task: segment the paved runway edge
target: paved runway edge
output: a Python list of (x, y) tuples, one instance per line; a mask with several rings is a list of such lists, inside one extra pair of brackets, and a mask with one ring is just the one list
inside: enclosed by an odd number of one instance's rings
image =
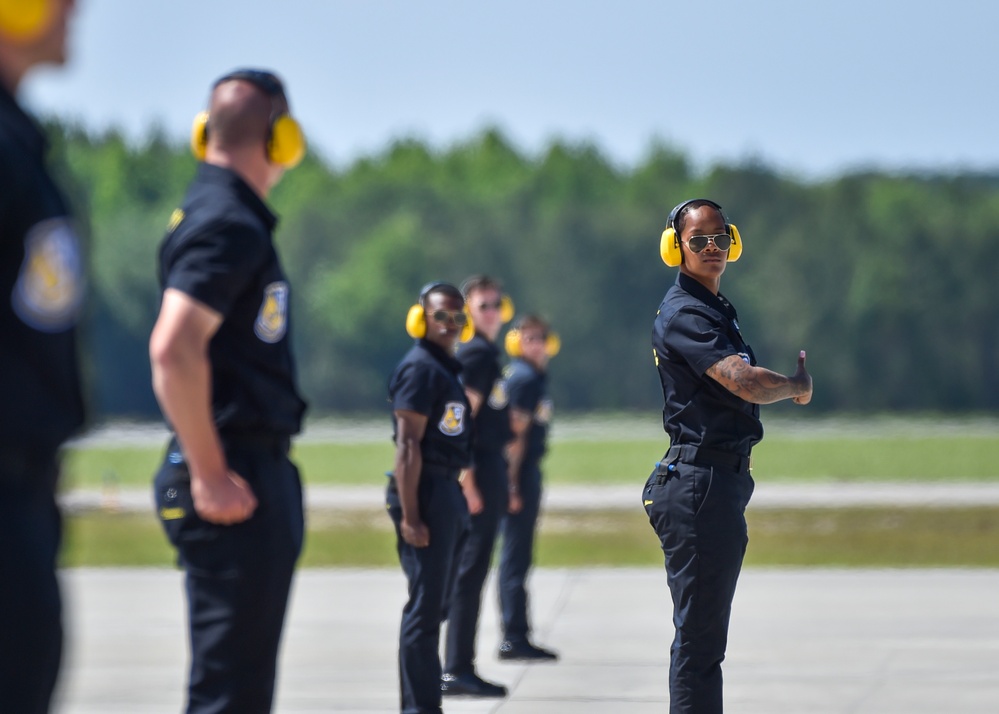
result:
[[(758, 482), (749, 509), (842, 507), (861, 506), (999, 506), (999, 484), (974, 482), (892, 483), (883, 482), (796, 484)], [(579, 486), (556, 484), (546, 486), (545, 509), (552, 510), (640, 509), (642, 483), (632, 485), (596, 486)], [(381, 510), (384, 494), (381, 486), (309, 486), (305, 492), (309, 509), (354, 511)], [(151, 489), (74, 490), (64, 493), (59, 500), (68, 511), (108, 508), (126, 510), (152, 510)]]

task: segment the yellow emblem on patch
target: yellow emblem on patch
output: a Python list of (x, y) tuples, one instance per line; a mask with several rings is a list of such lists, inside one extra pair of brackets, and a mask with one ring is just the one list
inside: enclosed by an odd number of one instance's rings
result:
[(651, 505), (655, 502), (652, 500), (644, 500), (643, 505)]
[(439, 430), (444, 434), (450, 436), (455, 436), (461, 434), (464, 430), (464, 421), (466, 410), (466, 405), (460, 402), (449, 402), (445, 407), (443, 416), (438, 426)]
[(159, 515), (161, 519), (166, 521), (173, 520), (177, 520), (183, 518), (187, 512), (183, 508), (177, 507), (173, 507), (167, 508), (165, 507), (160, 509)]
[(254, 326), (254, 331), (258, 338), (267, 343), (275, 343), (281, 340), (286, 333), (289, 290), (288, 282), (280, 281), (269, 284), (265, 289), (263, 301)]
[(487, 403), (492, 409), (499, 410), (505, 408), (508, 404), (509, 400), (509, 396), (507, 392), (505, 380), (497, 380), (494, 384)]
[(83, 299), (84, 289), (84, 278), (78, 238), (65, 218), (52, 218), (39, 223), (30, 230), (25, 239), (25, 254), (12, 295), (12, 307), (21, 320), (34, 329), (45, 332), (59, 332), (71, 328), (76, 322)]
[(184, 218), (185, 214), (183, 210), (177, 207), (172, 213), (169, 220), (167, 230), (170, 232), (174, 231)]

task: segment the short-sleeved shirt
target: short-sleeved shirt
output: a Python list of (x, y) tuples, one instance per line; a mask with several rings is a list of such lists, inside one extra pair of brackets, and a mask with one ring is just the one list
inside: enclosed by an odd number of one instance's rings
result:
[(212, 411), (220, 434), (239, 436), (252, 434), (289, 435), (298, 433), (306, 406), (297, 389), (295, 367), (291, 348), (290, 289), (271, 238), (277, 219), (260, 198), (234, 171), (202, 162), (160, 248), (160, 287), (177, 289), (222, 315), (223, 321), (209, 344), (212, 385)]
[(523, 466), (532, 465), (541, 459), (547, 450), (547, 438), (553, 414), (553, 403), (547, 391), (547, 372), (538, 369), (524, 359), (516, 358), (508, 366), (504, 372), (505, 390), (508, 396), (510, 409), (531, 414), (531, 421), (527, 433), (526, 446), (522, 462)]
[(394, 412), (398, 410), (411, 411), (427, 417), (427, 425), (421, 444), (421, 454), (424, 467), (433, 467), (453, 471), (467, 467), (471, 463), (473, 430), (470, 417), (471, 409), (460, 380), (461, 364), (438, 345), (420, 338), (406, 354), (391, 375), (388, 387), (389, 399), (393, 413), (393, 441), (397, 441), (398, 425)]
[(756, 364), (755, 356), (741, 334), (735, 309), (721, 294), (717, 296), (691, 277), (680, 273), (674, 286), (666, 293), (654, 324), (652, 342), (664, 397), (663, 424), (672, 445), (689, 444), (745, 456), (762, 439), (763, 431), (759, 416), (759, 405), (741, 399), (706, 374), (707, 369), (726, 357), (737, 355), (752, 366)]
[(461, 380), (464, 386), (482, 395), (483, 401), (474, 419), (474, 450), (477, 455), (501, 453), (513, 436), (509, 417), (508, 400), (502, 375), (499, 347), (482, 335), (477, 333), (469, 342), (460, 344), (457, 350), (457, 358), (462, 365)]
[(39, 459), (55, 452), (59, 445), (83, 424), (84, 412), (77, 357), (76, 329), (84, 294), (84, 264), (79, 238), (63, 196), (45, 165), (46, 141), (37, 124), (21, 110), (13, 97), (0, 86), (0, 393), (0, 452), (28, 453)]

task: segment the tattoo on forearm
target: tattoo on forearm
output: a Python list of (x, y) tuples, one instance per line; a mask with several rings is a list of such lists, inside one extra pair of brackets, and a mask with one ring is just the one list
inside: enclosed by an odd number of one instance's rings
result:
[(722, 360), (707, 371), (709, 375), (724, 385), (737, 396), (751, 402), (765, 404), (800, 395), (801, 391), (788, 377), (760, 367), (753, 367), (747, 364), (740, 358)]

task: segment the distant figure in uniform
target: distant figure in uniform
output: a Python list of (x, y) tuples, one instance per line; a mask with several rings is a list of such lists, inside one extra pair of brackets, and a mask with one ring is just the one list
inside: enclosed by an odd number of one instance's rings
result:
[(468, 511), (458, 480), (459, 472), (470, 465), (472, 437), (471, 408), (459, 378), (461, 364), (453, 357), (459, 337), (470, 338), (472, 331), (461, 292), (452, 284), (437, 282), (426, 285), (407, 315), (406, 330), (417, 341), (393, 371), (387, 386), (393, 419), (393, 436), (396, 447), (394, 470), (390, 475), (385, 504), (396, 530), (398, 556), (408, 582), (409, 597), (402, 614), (399, 649), (400, 711), (404, 714), (438, 713), (442, 711), (441, 666), (439, 652), (440, 628), (453, 573), (457, 541), (467, 525)]
[(271, 238), (277, 219), (264, 202), (271, 189), (304, 152), (304, 139), (291, 116), (282, 82), (269, 71), (239, 70), (223, 76), (213, 84), (209, 109), (196, 117), (191, 144), (201, 162), (180, 209), (174, 212), (158, 258), (163, 301), (150, 340), (154, 392), (174, 434), (153, 484), (158, 515), (186, 573), (191, 655), (187, 712), (269, 712), (274, 694), (278, 651), (292, 575), (303, 543), (302, 492), (298, 470), (288, 458), (290, 437), (299, 431), (306, 405), (297, 390), (291, 347), (289, 286)]
[(506, 336), (506, 349), (513, 359), (505, 373), (505, 389), (509, 402), (513, 440), (508, 449), (508, 509), (501, 526), (502, 542), (498, 574), (498, 581), (503, 633), (498, 655), (500, 660), (555, 661), (558, 654), (531, 642), (526, 581), (533, 562), (534, 541), (542, 494), (541, 460), (547, 449), (547, 436), (554, 408), (547, 387), (547, 366), (549, 359), (558, 352), (559, 342), (546, 321), (535, 315), (528, 315), (518, 320)]
[(449, 603), (444, 668), (441, 687), (444, 694), (486, 697), (504, 697), (507, 688), (482, 679), (475, 670), (475, 646), (483, 588), (488, 573), (500, 522), (508, 507), (507, 464), (504, 451), (512, 437), (507, 398), (502, 377), (501, 353), (496, 341), (503, 323), (512, 319), (512, 301), (504, 295), (499, 282), (485, 275), (475, 275), (465, 280), (461, 287), (476, 332), (472, 340), (458, 346), (457, 357), (462, 366), (461, 380), (470, 403), (474, 434), (473, 466), (463, 471), (459, 479), (470, 513), (470, 525), (459, 545), (456, 576)]
[(744, 512), (755, 486), (750, 473), (750, 449), (763, 438), (758, 405), (789, 398), (800, 405), (810, 402), (813, 382), (805, 367), (805, 352), (800, 353), (795, 374), (788, 377), (757, 366), (755, 356), (741, 334), (734, 306), (718, 291), (725, 266), (741, 257), (743, 246), (737, 227), (727, 222), (718, 203), (702, 198), (679, 203), (671, 212), (660, 244), (662, 260), (679, 271), (675, 285), (666, 293), (654, 324), (652, 343), (664, 397), (663, 424), (672, 444), (644, 487), (643, 503), (664, 552), (668, 584), (672, 595), (675, 638), (671, 647), (670, 714), (713, 714), (722, 712), (722, 661), (725, 655), (731, 606), (748, 539)]
[(83, 257), (67, 203), (45, 165), (47, 144), (40, 128), (14, 98), (25, 75), (38, 64), (64, 64), (68, 20), (74, 5), (70, 0), (0, 0), (0, 381), (0, 661), (0, 711), (33, 714), (49, 710), (60, 667), (63, 634), (61, 597), (55, 570), (61, 535), (61, 518), (55, 500), (60, 445), (83, 424), (84, 412), (77, 363), (76, 327), (84, 292)]

